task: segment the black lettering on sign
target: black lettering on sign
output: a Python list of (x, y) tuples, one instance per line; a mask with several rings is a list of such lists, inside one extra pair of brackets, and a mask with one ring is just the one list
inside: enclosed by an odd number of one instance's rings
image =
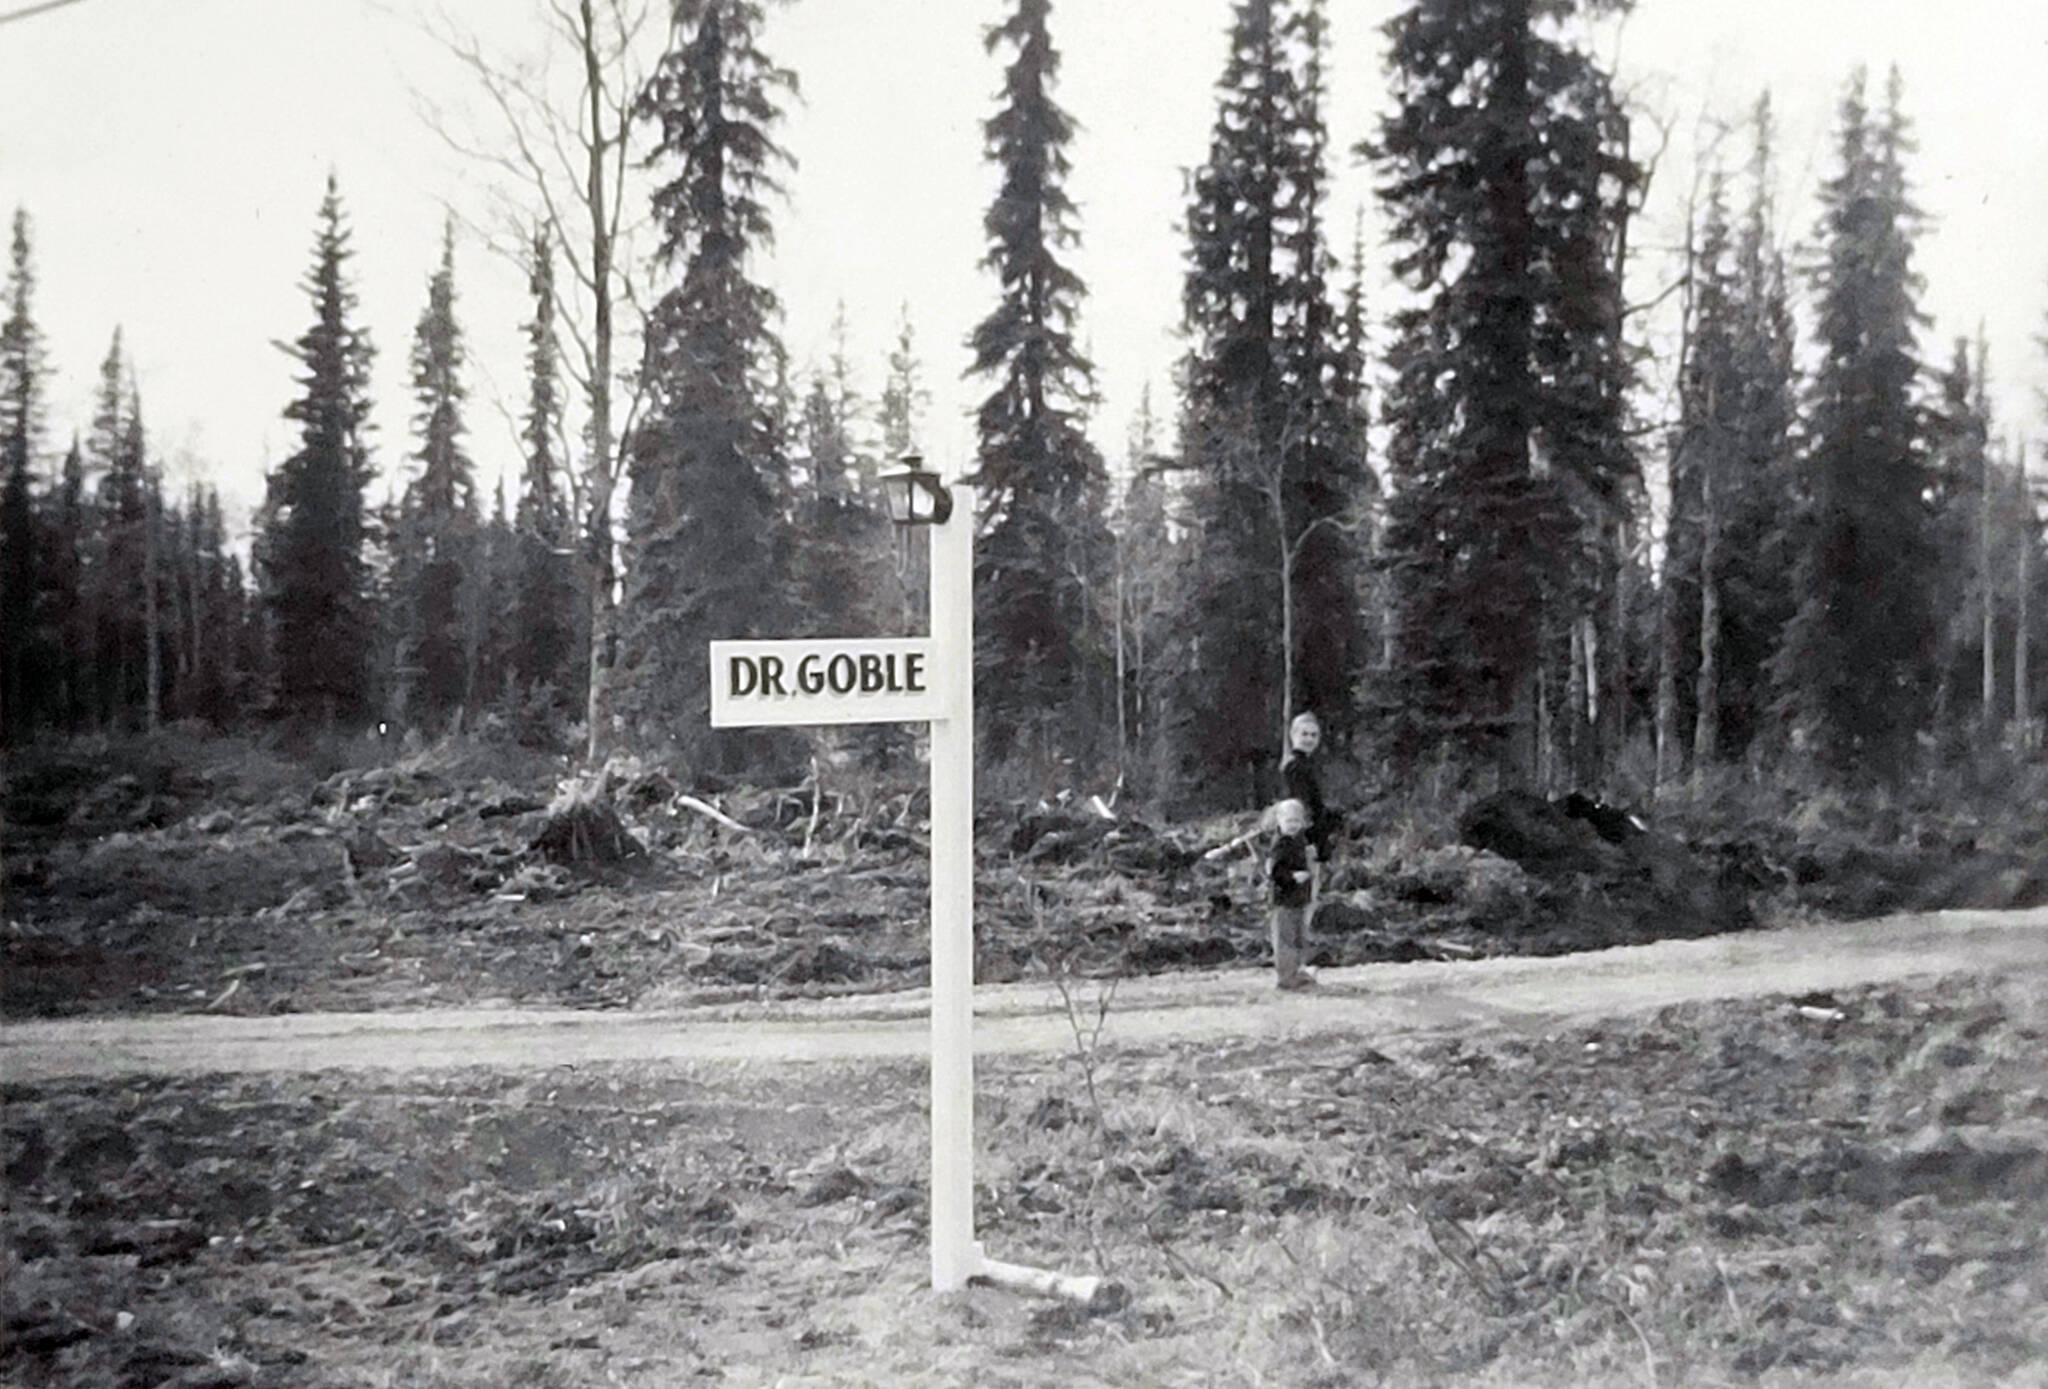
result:
[(760, 691), (765, 696), (785, 696), (788, 692), (783, 685), (783, 662), (779, 656), (765, 655), (759, 658), (760, 670)]
[(904, 655), (904, 689), (913, 693), (924, 693), (926, 689), (923, 670), (924, 652), (911, 652)]
[(827, 667), (827, 681), (832, 693), (839, 695), (851, 693), (856, 688), (857, 678), (856, 662), (852, 656), (843, 653), (833, 657)]
[(859, 689), (862, 694), (871, 694), (881, 692), (887, 688), (889, 683), (885, 674), (882, 655), (871, 653), (861, 653), (859, 660)]
[(733, 697), (743, 697), (752, 693), (758, 680), (758, 673), (753, 659), (743, 656), (734, 656), (729, 659), (729, 689)]
[(804, 657), (799, 664), (796, 675), (797, 683), (801, 692), (807, 695), (815, 695), (821, 693), (824, 687), (824, 679), (820, 664), (820, 658), (815, 654), (809, 654)]

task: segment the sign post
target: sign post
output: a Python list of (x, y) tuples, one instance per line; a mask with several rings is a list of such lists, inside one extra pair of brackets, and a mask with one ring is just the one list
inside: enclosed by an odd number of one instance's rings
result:
[(974, 939), (973, 826), (973, 529), (976, 510), (969, 491), (949, 522), (929, 527), (928, 631), (941, 661), (968, 674), (954, 683), (951, 704), (931, 722), (930, 760), (931, 1024), (931, 1162), (930, 1227), (933, 1288), (941, 1293), (961, 1289), (982, 1263), (982, 1249), (974, 1239), (972, 1174), (973, 1116), (972, 1000)]
[(931, 1163), (929, 1206), (932, 1287), (940, 1293), (958, 1292), (972, 1280), (1092, 1304), (1109, 1289), (1095, 1276), (1074, 1277), (988, 1259), (974, 1236), (973, 1175), (974, 1125), (973, 1006), (974, 940), (973, 816), (974, 811), (973, 546), (976, 509), (970, 485), (952, 483), (944, 507), (918, 521), (931, 535), (927, 638), (740, 640), (710, 642), (712, 727), (923, 721), (930, 723), (931, 1055), (930, 1059)]

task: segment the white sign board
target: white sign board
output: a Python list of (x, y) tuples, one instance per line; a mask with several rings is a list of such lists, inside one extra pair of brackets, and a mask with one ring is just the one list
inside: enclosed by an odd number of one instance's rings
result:
[(845, 724), (896, 721), (924, 721), (945, 718), (950, 709), (946, 697), (958, 673), (938, 662), (935, 643), (926, 637), (847, 639), (722, 640), (709, 642), (711, 688), (710, 725), (716, 728)]

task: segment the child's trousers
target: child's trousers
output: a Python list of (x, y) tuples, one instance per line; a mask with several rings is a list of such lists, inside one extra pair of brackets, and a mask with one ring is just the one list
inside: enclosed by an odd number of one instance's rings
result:
[(1279, 984), (1285, 988), (1301, 980), (1305, 953), (1309, 908), (1277, 906), (1272, 911), (1271, 928), (1273, 953)]

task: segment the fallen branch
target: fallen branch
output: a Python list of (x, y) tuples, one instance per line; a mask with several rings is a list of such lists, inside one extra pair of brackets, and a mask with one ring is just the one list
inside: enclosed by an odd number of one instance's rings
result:
[(679, 793), (675, 798), (676, 804), (708, 818), (725, 827), (743, 833), (752, 833), (752, 828), (733, 819), (706, 802), (691, 795)]
[(1215, 861), (1251, 842), (1259, 835), (1260, 831), (1257, 827), (1205, 852), (1202, 856), (1203, 861)]

